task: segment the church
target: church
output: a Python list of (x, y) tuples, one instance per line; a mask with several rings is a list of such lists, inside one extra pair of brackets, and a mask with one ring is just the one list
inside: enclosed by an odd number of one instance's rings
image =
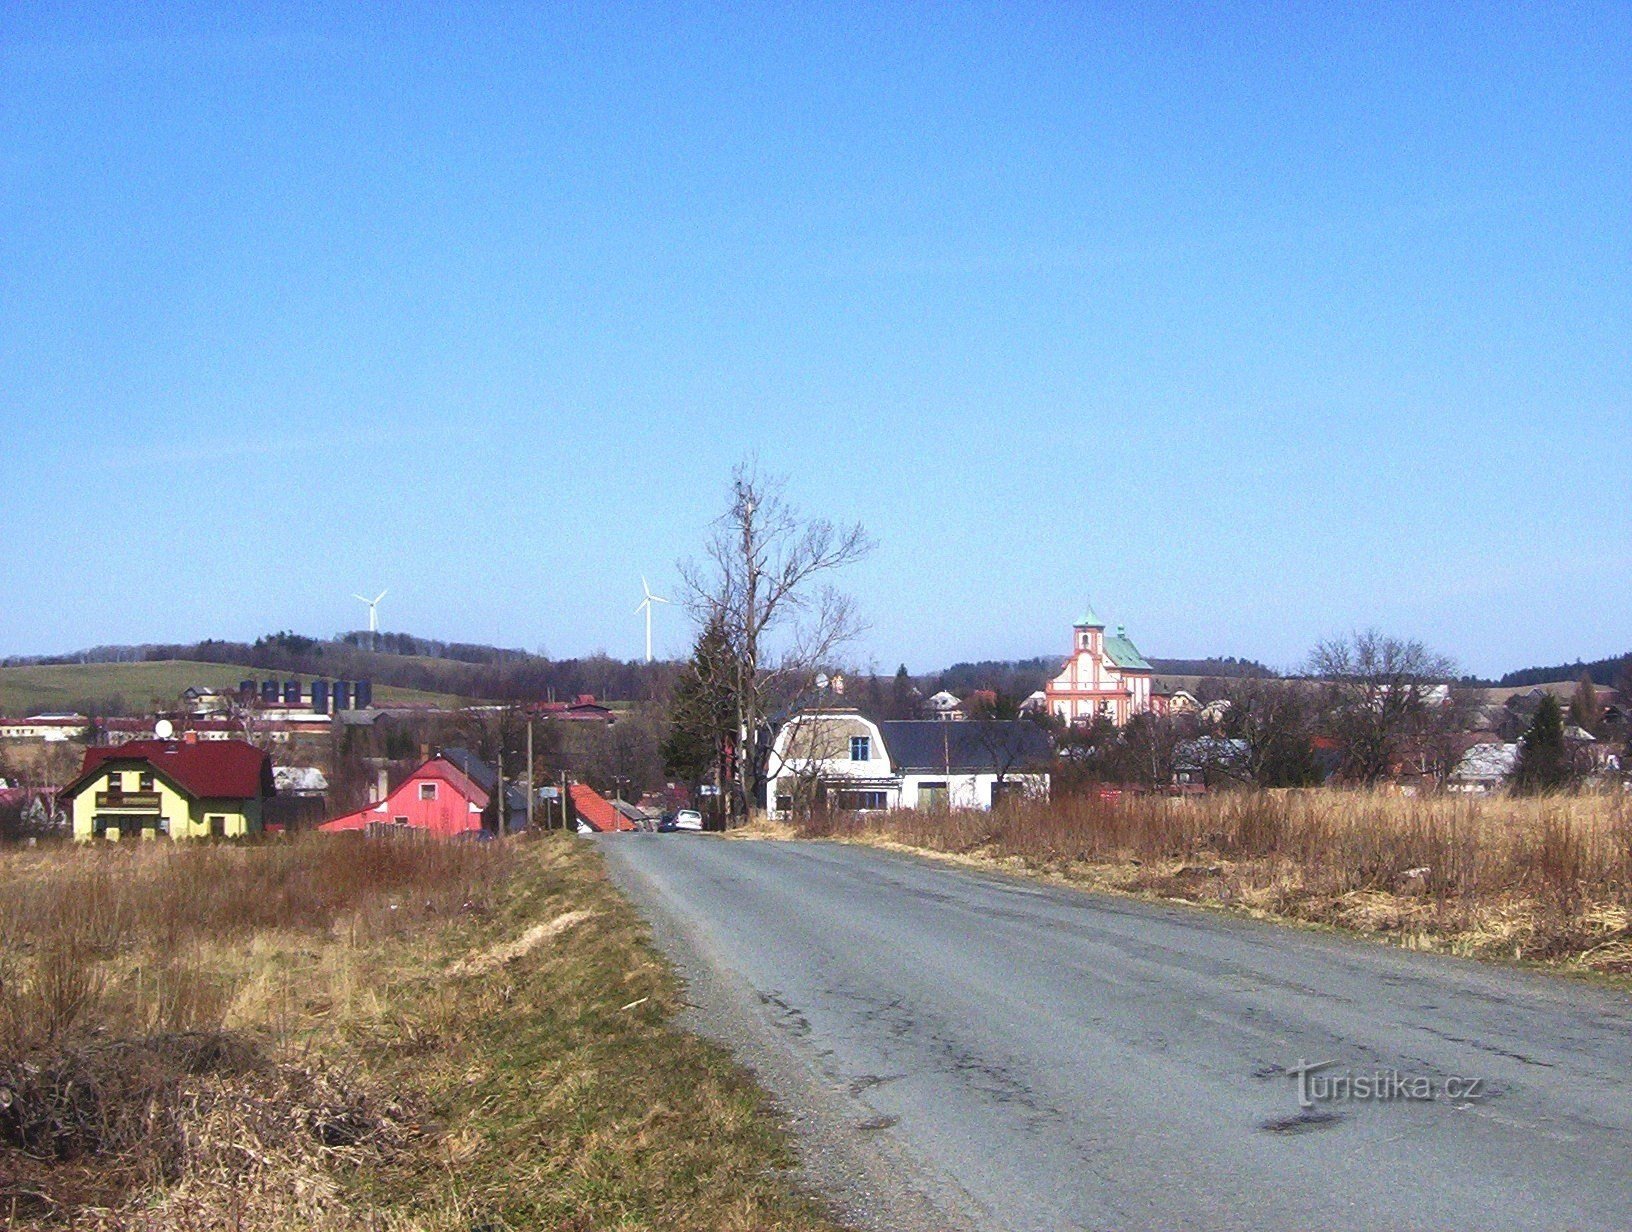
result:
[(1085, 725), (1102, 718), (1119, 727), (1152, 707), (1152, 667), (1118, 625), (1115, 633), (1107, 635), (1104, 624), (1090, 609), (1075, 623), (1073, 653), (1060, 672), (1044, 689), (1047, 711), (1069, 725)]

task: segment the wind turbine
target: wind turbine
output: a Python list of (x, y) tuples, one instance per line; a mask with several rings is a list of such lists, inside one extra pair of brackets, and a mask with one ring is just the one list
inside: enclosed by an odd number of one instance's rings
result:
[(642, 575), (642, 584), (644, 595), (643, 601), (635, 609), (636, 615), (645, 610), (646, 662), (653, 662), (652, 640), (652, 604), (657, 603), (667, 604), (669, 601), (652, 593), (644, 575)]
[(369, 630), (371, 634), (371, 649), (377, 649), (379, 627), (377, 611), (378, 603), (388, 594), (387, 590), (383, 590), (372, 600), (360, 594), (354, 594), (354, 598), (368, 606), (369, 610)]

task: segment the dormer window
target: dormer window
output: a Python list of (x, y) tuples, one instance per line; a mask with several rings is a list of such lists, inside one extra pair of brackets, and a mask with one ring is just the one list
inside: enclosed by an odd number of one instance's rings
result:
[(870, 761), (870, 736), (851, 736), (850, 741), (850, 761)]
[(437, 785), (433, 782), (424, 782), (419, 785), (419, 799), (428, 801), (437, 799)]
[(122, 771), (109, 771), (107, 778), (107, 791), (112, 794), (121, 794), (124, 789), (124, 775)]

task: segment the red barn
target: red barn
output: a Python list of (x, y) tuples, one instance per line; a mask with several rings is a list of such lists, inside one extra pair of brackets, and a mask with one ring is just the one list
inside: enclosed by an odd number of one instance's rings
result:
[(384, 798), (356, 812), (324, 822), (318, 829), (330, 832), (381, 829), (418, 829), (440, 839), (479, 835), (483, 830), (483, 815), (490, 801), (490, 794), (452, 763), (438, 755), (423, 764)]

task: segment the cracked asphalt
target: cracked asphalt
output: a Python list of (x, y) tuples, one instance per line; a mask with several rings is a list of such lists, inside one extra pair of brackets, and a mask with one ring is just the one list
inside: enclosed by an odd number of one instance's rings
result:
[[(642, 834), (599, 838), (614, 877), (644, 912), (692, 991), (692, 1026), (733, 1046), (793, 1116), (810, 1176), (858, 1226), (892, 1229), (1606, 1229), (1632, 1229), (1632, 997), (1599, 986), (1210, 913), (1073, 891), (854, 846)], [(1360, 1098), (1362, 1080), (1389, 1096)], [(1329, 1061), (1300, 1080), (1289, 1070)]]

